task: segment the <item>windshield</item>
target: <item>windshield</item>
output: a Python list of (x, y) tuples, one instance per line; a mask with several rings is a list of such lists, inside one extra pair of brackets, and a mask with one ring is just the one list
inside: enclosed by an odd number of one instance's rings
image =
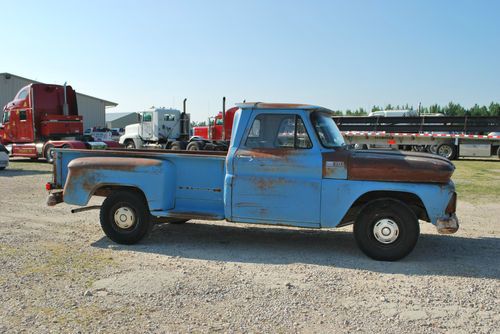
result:
[(330, 114), (323, 112), (316, 111), (311, 114), (311, 120), (315, 130), (323, 146), (329, 148), (339, 147), (345, 145), (344, 139), (337, 127), (335, 123)]

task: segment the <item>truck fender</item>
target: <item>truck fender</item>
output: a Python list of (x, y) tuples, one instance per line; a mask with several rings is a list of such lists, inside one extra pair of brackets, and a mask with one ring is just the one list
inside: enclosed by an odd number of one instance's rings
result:
[(103, 189), (108, 192), (118, 188), (128, 187), (138, 189), (144, 194), (150, 211), (167, 210), (174, 208), (175, 176), (175, 167), (171, 162), (164, 160), (141, 158), (107, 157), (83, 157), (72, 160), (68, 165), (68, 173), (63, 192), (64, 200), (67, 203), (82, 206), (87, 205), (88, 201), (96, 192), (103, 193)]
[(416, 214), (419, 219), (429, 221), (435, 225), (438, 219), (445, 213), (444, 210), (454, 194), (455, 189), (453, 183), (443, 184), (434, 184), (395, 182), (361, 181), (335, 180), (324, 180), (322, 189), (321, 208), (321, 227), (334, 227), (346, 225), (350, 223), (365, 203), (376, 198), (394, 198), (408, 204)]

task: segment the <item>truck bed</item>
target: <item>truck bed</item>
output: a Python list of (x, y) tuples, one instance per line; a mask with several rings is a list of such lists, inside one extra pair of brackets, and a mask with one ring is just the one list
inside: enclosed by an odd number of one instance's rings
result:
[[(54, 166), (54, 188), (66, 190), (71, 187), (71, 197), (64, 195), (65, 202), (77, 205), (86, 205), (90, 197), (94, 194), (99, 194), (100, 188), (96, 189), (96, 184), (105, 187), (113, 187), (114, 185), (134, 187), (142, 190), (147, 198), (150, 208), (151, 214), (160, 217), (194, 217), (212, 219), (224, 219), (224, 207), (223, 198), (226, 152), (193, 151), (164, 151), (115, 149), (117, 150), (75, 150), (59, 149), (56, 154), (56, 160)], [(94, 163), (105, 164), (103, 168), (93, 170)], [(67, 176), (72, 171), (71, 185), (66, 184)], [(99, 178), (106, 180), (106, 184), (99, 184)], [(92, 188), (86, 188), (86, 184), (92, 184)], [(84, 170), (89, 167), (89, 174)]]

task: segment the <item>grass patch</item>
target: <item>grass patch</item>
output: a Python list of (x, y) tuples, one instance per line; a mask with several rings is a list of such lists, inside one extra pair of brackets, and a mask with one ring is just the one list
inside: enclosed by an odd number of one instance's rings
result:
[(455, 182), (459, 199), (463, 199), (469, 202), (476, 203), (483, 202), (498, 202), (500, 198), (500, 161), (494, 160), (488, 161), (465, 160), (454, 161), (456, 169), (451, 179)]
[[(110, 255), (105, 252), (84, 252), (71, 248), (66, 245), (54, 243), (44, 244), (42, 248), (42, 254), (38, 254), (35, 261), (30, 261), (28, 265), (23, 268), (19, 273), (21, 276), (36, 275), (41, 275), (45, 277), (61, 278), (66, 279), (72, 279), (85, 277), (89, 280), (93, 280), (93, 273), (97, 272), (106, 267), (116, 265), (116, 263)], [(87, 285), (91, 284), (87, 281)]]

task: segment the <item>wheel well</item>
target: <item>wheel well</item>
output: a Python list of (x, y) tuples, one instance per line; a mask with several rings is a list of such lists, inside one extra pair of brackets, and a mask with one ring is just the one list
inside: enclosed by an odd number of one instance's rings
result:
[(89, 198), (93, 196), (100, 196), (105, 197), (109, 196), (112, 192), (121, 191), (128, 191), (133, 192), (140, 195), (144, 200), (149, 209), (149, 205), (146, 197), (143, 191), (139, 188), (131, 186), (106, 185), (102, 185), (98, 187), (90, 194)]
[(424, 205), (421, 199), (416, 195), (412, 193), (396, 191), (373, 191), (364, 194), (357, 199), (351, 206), (339, 225), (340, 226), (351, 225), (366, 204), (373, 200), (385, 198), (388, 199), (392, 199), (400, 201), (406, 204), (415, 214), (418, 219), (426, 221), (430, 221)]

